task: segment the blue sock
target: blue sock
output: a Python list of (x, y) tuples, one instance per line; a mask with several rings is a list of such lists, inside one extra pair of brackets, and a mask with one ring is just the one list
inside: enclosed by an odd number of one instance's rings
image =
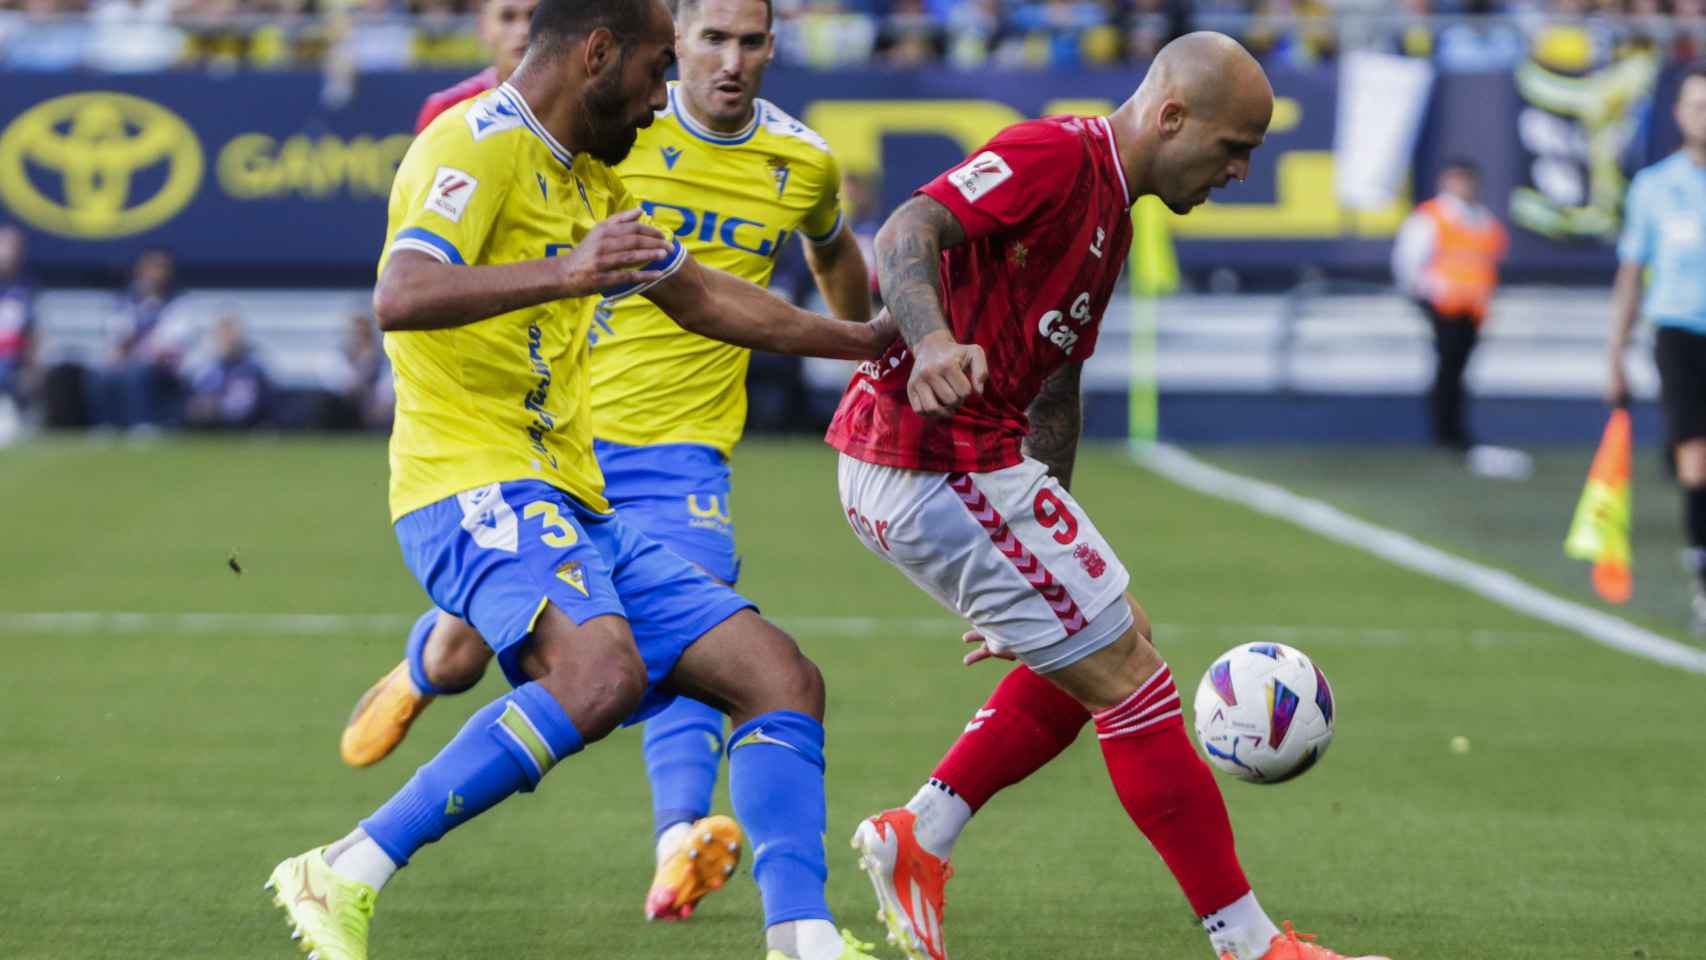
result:
[(420, 768), (402, 789), (359, 826), (401, 867), (417, 850), (514, 793), (531, 791), (553, 764), (583, 748), (583, 740), (566, 713), (540, 684), (530, 682), (480, 709), (438, 755)]
[(824, 730), (820, 722), (800, 712), (777, 711), (761, 715), (738, 728), (730, 736), (729, 759), (731, 796), (736, 816), (748, 834), (755, 853), (753, 868), (764, 906), (766, 927), (802, 919), (833, 919), (823, 892), (828, 873), (825, 853), (826, 811), (824, 780)]
[(406, 641), (405, 656), (412, 681), (419, 692), (431, 696), (455, 695), (473, 688), (478, 682), (453, 689), (436, 687), (428, 679), (422, 659), (426, 642), (439, 616), (439, 611), (435, 606), (422, 614), (411, 628)]
[(696, 821), (709, 813), (722, 755), (724, 719), (719, 711), (699, 701), (679, 696), (670, 706), (646, 722), (644, 729), (643, 751), (653, 799), (655, 832), (659, 834), (674, 824)]

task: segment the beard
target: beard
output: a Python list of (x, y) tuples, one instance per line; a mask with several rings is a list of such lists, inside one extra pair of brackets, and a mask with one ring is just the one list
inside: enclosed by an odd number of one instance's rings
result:
[(615, 166), (627, 157), (636, 141), (639, 124), (624, 121), (626, 101), (620, 88), (621, 66), (620, 61), (616, 69), (608, 71), (590, 85), (583, 98), (584, 114), (590, 135), (586, 151), (606, 165)]

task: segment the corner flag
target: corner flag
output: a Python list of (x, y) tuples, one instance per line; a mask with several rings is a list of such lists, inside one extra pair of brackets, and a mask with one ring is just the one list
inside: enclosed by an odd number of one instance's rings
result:
[(1631, 511), (1631, 456), (1632, 434), (1629, 410), (1621, 407), (1613, 411), (1606, 426), (1568, 533), (1564, 548), (1567, 556), (1594, 562), (1592, 578), (1595, 589), (1607, 602), (1622, 603), (1628, 600), (1632, 592), (1630, 533)]

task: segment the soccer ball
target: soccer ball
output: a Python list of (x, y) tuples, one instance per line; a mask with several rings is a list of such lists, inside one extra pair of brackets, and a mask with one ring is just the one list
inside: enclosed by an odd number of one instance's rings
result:
[(1250, 643), (1233, 648), (1217, 659), (1202, 678), (1194, 703), (1195, 729), (1209, 762), (1220, 771), (1253, 783), (1277, 783), (1297, 777), (1312, 767), (1325, 752), (1333, 739), (1335, 710), (1332, 692), (1324, 674), (1306, 655), (1287, 645), (1275, 643)]

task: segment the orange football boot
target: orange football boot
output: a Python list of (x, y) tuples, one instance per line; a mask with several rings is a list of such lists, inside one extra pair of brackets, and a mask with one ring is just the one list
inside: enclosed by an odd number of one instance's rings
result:
[(947, 960), (941, 922), (946, 908), (945, 884), (954, 875), (950, 864), (925, 850), (914, 837), (916, 814), (903, 808), (887, 810), (862, 822), (852, 838), (852, 847), (860, 853), (859, 864), (871, 880), (879, 902), (878, 919), (888, 927), (889, 942), (899, 947), (909, 960)]
[(433, 699), (416, 691), (406, 662), (398, 665), (365, 692), (358, 701), (341, 737), (340, 754), (345, 763), (354, 767), (367, 767), (384, 758), (403, 740), (410, 726)]
[[(1259, 960), (1390, 960), (1382, 956), (1347, 957), (1315, 943), (1315, 935), (1295, 933), (1291, 921), (1284, 921), (1282, 932), (1273, 937), (1266, 951)], [(1221, 955), (1221, 960), (1237, 960), (1232, 953), (1228, 952)]]
[(721, 888), (733, 874), (740, 860), (742, 833), (734, 819), (723, 815), (712, 815), (694, 822), (684, 840), (672, 853), (660, 861), (645, 902), (645, 914), (648, 922), (654, 920), (675, 921), (688, 919), (704, 897)]

